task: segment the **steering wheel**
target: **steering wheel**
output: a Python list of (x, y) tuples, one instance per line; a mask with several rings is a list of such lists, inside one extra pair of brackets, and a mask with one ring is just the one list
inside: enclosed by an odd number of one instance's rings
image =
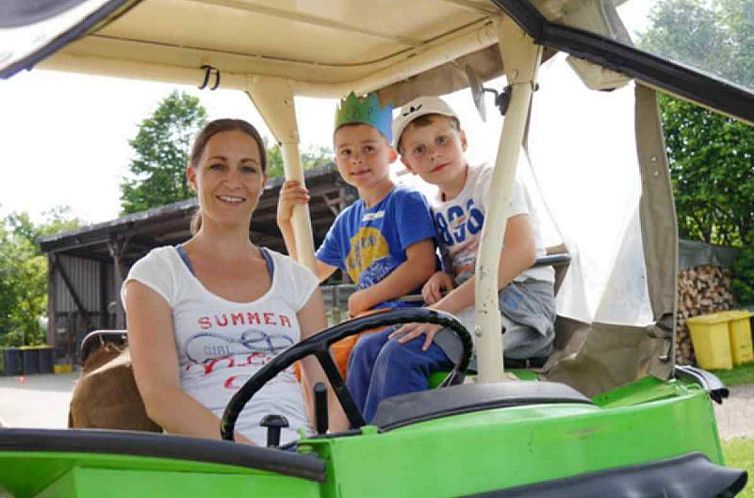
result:
[(235, 424), (241, 411), (256, 393), (268, 382), (295, 362), (311, 354), (316, 357), (325, 373), (352, 427), (357, 428), (366, 425), (362, 415), (356, 405), (329, 351), (330, 345), (345, 338), (373, 328), (380, 328), (412, 322), (438, 324), (452, 330), (461, 341), (463, 348), (460, 358), (454, 359), (454, 367), (439, 387), (461, 383), (472, 353), (473, 345), (471, 337), (465, 327), (453, 316), (447, 313), (425, 308), (404, 308), (381, 312), (347, 321), (329, 328), (296, 344), (278, 355), (256, 372), (233, 396), (226, 407), (221, 422), (221, 435), (223, 440), (233, 440)]

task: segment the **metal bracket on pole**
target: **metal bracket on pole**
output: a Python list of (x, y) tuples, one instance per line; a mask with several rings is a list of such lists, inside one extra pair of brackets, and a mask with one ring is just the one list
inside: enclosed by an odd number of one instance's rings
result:
[(476, 264), (475, 307), (475, 328), (478, 374), (477, 381), (481, 383), (499, 382), (505, 379), (503, 363), (503, 341), (498, 296), (498, 274), (500, 258), (506, 227), (507, 216), (516, 173), (516, 168), (524, 134), (531, 97), (536, 80), (536, 74), (542, 55), (542, 47), (538, 46), (509, 17), (503, 17), (499, 25), (498, 37), (504, 70), (510, 90), (510, 101), (500, 138), (496, 162), (490, 186), (490, 202), (482, 232), (480, 249)]
[[(286, 180), (296, 180), (305, 186), (305, 181), (298, 148), (299, 140), (295, 110), (293, 89), (289, 81), (281, 78), (254, 76), (249, 82), (247, 89), (248, 94), (282, 148)], [(304, 205), (294, 207), (293, 216), (293, 226), (296, 244), (296, 248), (299, 261), (316, 273), (312, 227), (308, 206)]]

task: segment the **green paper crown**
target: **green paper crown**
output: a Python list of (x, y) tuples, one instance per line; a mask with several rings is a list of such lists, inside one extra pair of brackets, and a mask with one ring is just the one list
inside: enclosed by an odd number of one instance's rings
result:
[(352, 91), (346, 98), (341, 100), (336, 112), (335, 123), (335, 130), (344, 125), (357, 123), (372, 126), (383, 134), (389, 142), (392, 142), (392, 133), (391, 129), (392, 119), (392, 106), (389, 104), (384, 107), (381, 106), (377, 95), (373, 92), (362, 98), (356, 96)]

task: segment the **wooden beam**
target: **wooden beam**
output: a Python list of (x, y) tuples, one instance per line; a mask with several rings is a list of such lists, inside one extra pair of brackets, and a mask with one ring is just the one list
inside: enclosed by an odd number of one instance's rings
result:
[(47, 343), (54, 347), (56, 344), (57, 329), (56, 322), (57, 304), (56, 299), (56, 287), (54, 275), (57, 265), (51, 254), (47, 258), (48, 267), (47, 274), (47, 283), (48, 301), (47, 310), (48, 318)]
[(115, 328), (120, 330), (125, 328), (125, 312), (122, 301), (118, 297), (120, 294), (120, 290), (123, 284), (125, 268), (123, 259), (123, 255), (128, 247), (129, 238), (112, 237), (108, 242), (108, 247), (114, 263), (114, 291), (116, 306), (116, 319)]
[(99, 327), (102, 329), (109, 329), (109, 319), (107, 293), (108, 282), (107, 279), (107, 263), (100, 261), (98, 265), (99, 273), (99, 314), (100, 312)]

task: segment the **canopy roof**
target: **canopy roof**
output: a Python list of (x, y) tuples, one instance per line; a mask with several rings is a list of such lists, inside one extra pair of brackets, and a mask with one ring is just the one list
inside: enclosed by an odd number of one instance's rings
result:
[[(272, 77), (286, 79), (298, 95), (339, 97), (350, 91), (386, 90), (382, 95), (398, 106), (418, 93), (445, 94), (466, 85), (462, 71), (469, 62), (484, 80), (501, 74), (502, 68), (497, 50), (483, 50), (497, 43), (496, 21), (506, 13), (538, 43), (555, 50), (561, 50), (724, 113), (754, 123), (754, 97), (747, 89), (634, 48), (615, 8), (626, 0), (596, 0), (588, 3), (575, 0), (390, 0), (379, 2), (363, 0), (287, 1), (265, 0), (55, 0), (13, 0), (0, 11), (0, 46), (11, 48), (0, 52), (0, 76), (5, 77), (42, 61), (42, 67), (115, 76), (157, 80), (196, 85), (205, 84), (245, 90), (258, 78)], [(428, 84), (413, 92), (405, 90), (405, 81), (433, 69)]]
[[(277, 0), (192, 0), (179, 2), (172, 0), (152, 0), (143, 2), (127, 14), (65, 49), (63, 54), (167, 65), (193, 70), (208, 63), (227, 73), (273, 75), (301, 81), (334, 83), (358, 79), (406, 60), (433, 47), (488, 26), (497, 9), (485, 2), (477, 1), (430, 0), (374, 2), (281, 2)], [(486, 44), (495, 42), (490, 36)]]

